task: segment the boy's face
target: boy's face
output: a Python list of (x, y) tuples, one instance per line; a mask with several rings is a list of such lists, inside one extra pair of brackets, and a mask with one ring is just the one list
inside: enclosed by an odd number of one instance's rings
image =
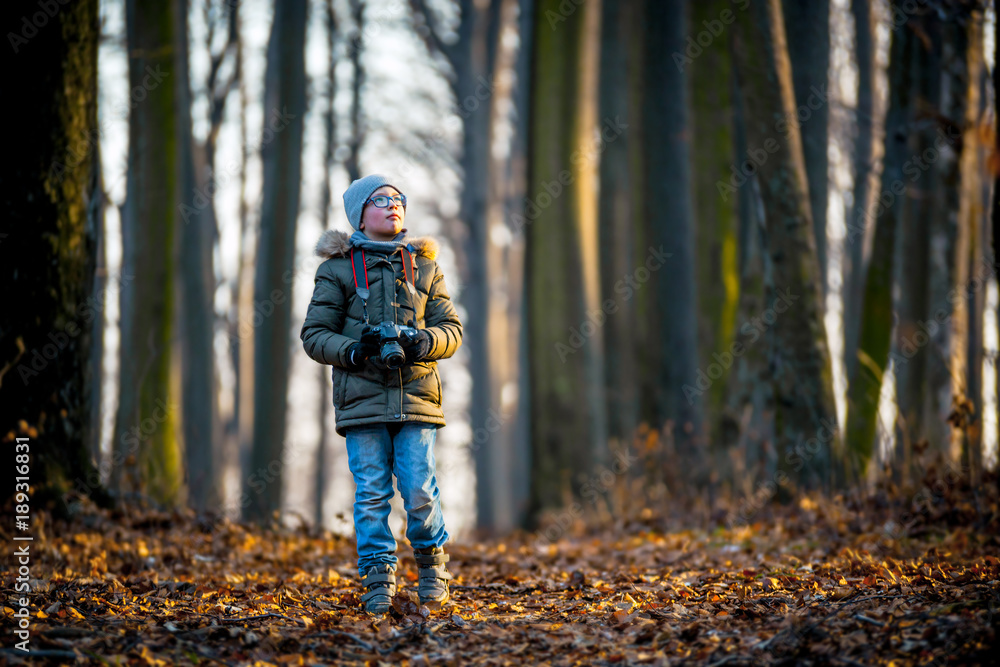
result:
[[(405, 213), (403, 206), (395, 202), (384, 208), (379, 208), (369, 201), (363, 209), (360, 226), (360, 230), (371, 239), (378, 241), (390, 241), (402, 230)], [(370, 199), (378, 195), (393, 197), (400, 194), (397, 190), (390, 186), (383, 186), (372, 193), (369, 198)]]

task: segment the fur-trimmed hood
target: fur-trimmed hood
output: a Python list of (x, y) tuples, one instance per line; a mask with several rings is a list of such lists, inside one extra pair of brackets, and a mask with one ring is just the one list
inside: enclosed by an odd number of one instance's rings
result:
[[(338, 230), (325, 230), (319, 239), (315, 248), (315, 254), (320, 257), (326, 259), (348, 255), (352, 244), (348, 233)], [(416, 237), (407, 240), (416, 250), (417, 255), (434, 261), (438, 254), (438, 244), (436, 240), (430, 237)]]

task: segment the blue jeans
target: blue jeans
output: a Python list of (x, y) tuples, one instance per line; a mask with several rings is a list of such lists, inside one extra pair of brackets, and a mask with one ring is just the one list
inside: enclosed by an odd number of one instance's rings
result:
[(363, 576), (371, 566), (381, 562), (396, 565), (396, 542), (389, 527), (390, 501), (394, 495), (391, 476), (395, 474), (407, 515), (406, 537), (414, 549), (443, 546), (450, 537), (444, 524), (435, 472), (434, 444), (436, 437), (437, 425), (415, 422), (405, 424), (387, 423), (348, 428), (346, 432), (348, 463), (356, 484), (354, 519), (357, 542), (359, 576)]

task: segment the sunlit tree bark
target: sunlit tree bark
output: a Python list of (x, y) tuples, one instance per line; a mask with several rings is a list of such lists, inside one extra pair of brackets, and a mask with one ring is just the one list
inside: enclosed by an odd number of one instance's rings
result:
[[(979, 120), (981, 112), (980, 91), (983, 62), (983, 12), (973, 12), (966, 27), (967, 49), (964, 55), (967, 96), (962, 124), (962, 151), (959, 164), (960, 176), (960, 198), (957, 224), (967, 233), (967, 253), (959, 247), (956, 264), (965, 264), (965, 274), (956, 285), (959, 294), (965, 296), (966, 328), (964, 341), (956, 338), (955, 345), (966, 349), (966, 358), (953, 357), (953, 412), (950, 418), (954, 427), (952, 455), (958, 457), (977, 474), (981, 467), (982, 416), (983, 314), (989, 272), (983, 266), (984, 213), (982, 192), (984, 165), (982, 161)], [(959, 381), (963, 374), (966, 382)], [(959, 369), (964, 360), (965, 366)]]
[(543, 510), (560, 506), (575, 492), (573, 486), (589, 473), (606, 448), (604, 409), (600, 391), (602, 329), (588, 319), (588, 313), (599, 312), (596, 186), (597, 165), (592, 133), (596, 125), (598, 3), (585, 3), (569, 13), (561, 12), (557, 0), (545, 0), (536, 4), (534, 31), (528, 202), (522, 214), (527, 230), (527, 252), (529, 363), (532, 403), (532, 488), (529, 514), (534, 518)]
[(796, 121), (800, 126), (800, 134), (807, 177), (810, 205), (820, 269), (821, 287), (825, 293), (827, 258), (826, 240), (827, 228), (829, 106), (828, 90), (830, 55), (830, 0), (782, 0), (796, 109)]

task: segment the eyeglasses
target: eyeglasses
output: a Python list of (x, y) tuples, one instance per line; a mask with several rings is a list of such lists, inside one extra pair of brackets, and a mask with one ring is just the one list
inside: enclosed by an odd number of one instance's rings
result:
[(371, 203), (378, 208), (385, 208), (389, 206), (391, 201), (394, 205), (399, 205), (405, 207), (407, 203), (407, 200), (405, 195), (400, 194), (393, 197), (382, 195), (369, 198), (365, 203)]

